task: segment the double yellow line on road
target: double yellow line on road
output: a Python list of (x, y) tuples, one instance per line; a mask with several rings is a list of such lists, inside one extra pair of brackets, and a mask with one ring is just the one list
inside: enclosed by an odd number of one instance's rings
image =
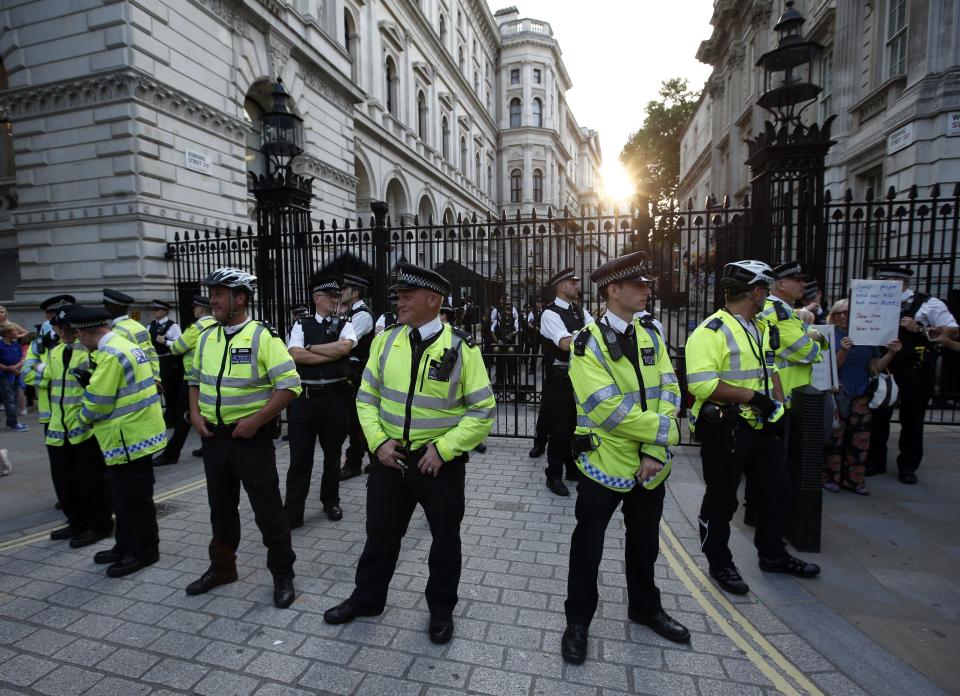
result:
[(761, 672), (780, 692), (789, 696), (824, 696), (822, 692), (791, 662), (765, 638), (762, 634), (723, 594), (706, 576), (683, 546), (667, 523), (661, 521), (661, 552), (670, 567), (707, 614)]
[[(51, 532), (61, 526), (58, 526), (4, 542), (0, 544), (0, 552), (18, 549), (40, 541), (48, 539)], [(206, 486), (206, 479), (203, 478), (154, 496), (154, 502), (157, 503), (165, 501), (193, 491)]]

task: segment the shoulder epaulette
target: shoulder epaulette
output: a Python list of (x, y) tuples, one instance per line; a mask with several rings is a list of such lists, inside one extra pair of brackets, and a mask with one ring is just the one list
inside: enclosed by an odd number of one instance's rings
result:
[(585, 353), (587, 344), (591, 335), (590, 331), (586, 328), (577, 332), (574, 342), (574, 354), (578, 356), (583, 356)]
[(711, 320), (705, 324), (705, 328), (715, 331), (719, 331), (723, 325), (723, 321), (720, 317), (716, 317)]
[(790, 313), (788, 309), (780, 302), (776, 302), (774, 305), (776, 314), (778, 319), (782, 321), (790, 318)]
[(475, 342), (472, 336), (467, 332), (459, 327), (455, 327), (451, 326), (452, 332), (460, 338), (467, 346), (471, 348), (475, 346)]
[(267, 322), (262, 320), (258, 320), (258, 323), (264, 327), (273, 337), (279, 337), (279, 333), (271, 324)]

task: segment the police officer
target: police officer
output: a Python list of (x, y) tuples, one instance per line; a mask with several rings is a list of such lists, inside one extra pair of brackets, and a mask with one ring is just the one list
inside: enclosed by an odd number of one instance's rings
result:
[(397, 307), (398, 299), (397, 293), (393, 291), (389, 291), (388, 296), (389, 309), (378, 317), (375, 326), (375, 335), (379, 335), (387, 328), (396, 325), (398, 321)]
[(49, 388), (41, 388), (39, 381), (45, 368), (50, 350), (60, 341), (57, 333), (53, 330), (51, 322), (58, 312), (70, 306), (75, 304), (75, 298), (67, 293), (51, 297), (41, 303), (40, 308), (46, 313), (46, 320), (40, 328), (37, 336), (31, 343), (22, 367), (24, 385), (33, 386), (37, 393), (38, 421), (46, 428), (51, 416), (49, 393)]
[(103, 306), (111, 316), (111, 327), (113, 331), (141, 348), (149, 358), (155, 381), (160, 382), (159, 361), (148, 331), (142, 324), (128, 315), (129, 308), (134, 302), (134, 298), (121, 292), (110, 289), (103, 289)]
[(178, 410), (178, 397), (183, 379), (183, 370), (182, 361), (171, 350), (172, 345), (181, 335), (182, 331), (178, 324), (169, 318), (170, 304), (164, 301), (155, 299), (151, 305), (152, 322), (147, 326), (151, 342), (158, 357), (159, 370), (165, 401), (165, 421), (168, 428), (173, 427), (183, 412)]
[(114, 530), (103, 456), (93, 431), (80, 422), (81, 400), (84, 390), (74, 373), (74, 369), (89, 370), (88, 353), (78, 339), (77, 332), (65, 319), (70, 305), (64, 305), (58, 311), (50, 323), (60, 340), (50, 351), (38, 382), (39, 388), (49, 395), (50, 417), (45, 438), (55, 493), (68, 522), (67, 526), (53, 531), (49, 537), (54, 540), (69, 539), (71, 548), (82, 548), (110, 536)]
[[(899, 439), (898, 478), (901, 483), (912, 485), (917, 483), (916, 473), (923, 456), (923, 428), (926, 409), (933, 394), (936, 375), (936, 357), (940, 346), (933, 339), (942, 336), (955, 340), (960, 332), (956, 319), (941, 300), (909, 288), (912, 269), (894, 265), (887, 265), (877, 268), (876, 279), (898, 281), (902, 283), (900, 328), (898, 334), (902, 347), (890, 364), (890, 370), (899, 388), (899, 409), (901, 429)], [(871, 440), (867, 474), (872, 475), (886, 471), (887, 445), (892, 408), (874, 410), (871, 426)]]
[[(154, 467), (178, 463), (180, 454), (191, 429), (189, 418), (189, 383), (193, 370), (193, 357), (199, 336), (217, 321), (210, 314), (210, 299), (202, 295), (193, 295), (191, 305), (194, 320), (169, 347), (173, 356), (180, 356), (182, 360), (184, 378), (180, 383), (178, 395), (177, 415), (173, 427), (173, 432), (163, 452), (154, 459)], [(199, 450), (193, 456), (200, 456)]]
[[(374, 318), (371, 311), (362, 299), (370, 284), (362, 277), (350, 274), (343, 274), (341, 281), (342, 288), (341, 305), (346, 308), (345, 315), (352, 325), (357, 342), (350, 354), (350, 376), (354, 397), (358, 392), (364, 367), (366, 363), (374, 336)], [(345, 455), (345, 462), (340, 472), (341, 481), (357, 476), (361, 473), (362, 458), (367, 451), (366, 442), (356, 412), (355, 404), (351, 403), (349, 410), (350, 421), (349, 442)]]
[(757, 320), (771, 327), (776, 326), (779, 333), (779, 348), (775, 350), (776, 366), (784, 394), (786, 410), (790, 410), (793, 390), (810, 384), (812, 377), (812, 365), (821, 362), (823, 358), (822, 350), (827, 347), (825, 338), (814, 329), (804, 330), (804, 323), (797, 317), (794, 306), (803, 296), (809, 278), (798, 261), (791, 261), (773, 268), (774, 285), (762, 311), (757, 316)]
[(734, 594), (745, 594), (750, 590), (737, 569), (728, 546), (731, 518), (737, 507), (737, 492), (742, 472), (755, 481), (759, 522), (754, 540), (762, 570), (808, 578), (819, 574), (819, 567), (789, 555), (782, 538), (790, 505), (791, 494), (781, 422), (785, 412), (773, 354), (779, 344), (775, 332), (754, 319), (762, 308), (774, 278), (767, 263), (747, 260), (726, 264), (720, 280), (726, 303), (693, 331), (686, 344), (687, 384), (696, 401), (691, 410), (690, 426), (701, 444), (701, 456), (706, 489), (699, 515), (701, 547), (708, 561), (710, 574), (723, 589)]
[(460, 525), (464, 512), (466, 454), (490, 433), (495, 402), (481, 356), (466, 332), (442, 323), (438, 317), (442, 300), (449, 293), (450, 283), (436, 272), (401, 262), (398, 268), (399, 324), (374, 339), (358, 397), (358, 411), (367, 441), (378, 460), (371, 470), (367, 492), (367, 540), (356, 571), (356, 586), (350, 598), (325, 612), (325, 622), (339, 625), (360, 616), (375, 616), (383, 611), (404, 535), (417, 502), (422, 506), (434, 540), (429, 553), (429, 574), (425, 594), (430, 613), (429, 640), (440, 645), (451, 640), (461, 565)]
[(90, 351), (90, 371), (78, 373), (78, 380), (84, 387), (79, 418), (82, 425), (91, 426), (104, 458), (116, 524), (115, 546), (94, 556), (94, 562), (109, 564), (105, 573), (112, 578), (125, 576), (157, 562), (159, 537), (153, 495), (154, 478), (151, 460), (153, 454), (163, 449), (166, 441), (165, 424), (149, 358), (144, 350), (111, 330), (109, 313), (103, 309), (74, 306), (66, 313), (66, 320), (78, 330), (80, 342)]
[(577, 480), (579, 476), (570, 453), (570, 445), (575, 427), (576, 415), (574, 395), (568, 373), (570, 347), (573, 333), (594, 321), (590, 313), (574, 303), (578, 298), (580, 280), (576, 275), (573, 268), (565, 268), (549, 279), (548, 285), (556, 289), (556, 298), (544, 308), (541, 318), (540, 332), (543, 337), (542, 346), (545, 376), (540, 416), (548, 426), (547, 466), (545, 470), (547, 488), (556, 495), (568, 497), (569, 491), (562, 479), (565, 468), (568, 480)]
[(242, 534), (238, 507), (240, 486), (245, 488), (267, 551), (267, 565), (274, 578), (274, 604), (279, 608), (288, 608), (295, 598), (293, 565), (295, 556), (280, 494), (273, 439), (280, 436), (280, 413), (301, 391), (299, 375), (283, 343), (273, 328), (248, 316), (256, 287), (256, 277), (237, 268), (221, 268), (208, 275), (202, 283), (209, 288), (214, 324), (200, 334), (194, 356), (190, 392), (190, 420), (203, 439), (203, 457), (211, 515), (212, 537), (209, 546), (210, 568), (186, 588), (187, 595), (197, 595), (237, 580), (236, 553)]
[(590, 275), (608, 306), (604, 317), (575, 334), (569, 374), (576, 398), (577, 416), (575, 450), (580, 452), (577, 462), (581, 474), (576, 505), (577, 524), (571, 541), (566, 610), (567, 626), (560, 646), (563, 660), (578, 665), (586, 659), (589, 627), (598, 605), (597, 581), (607, 526), (616, 508), (622, 507), (626, 530), (625, 559), (629, 618), (673, 642), (686, 643), (691, 638), (688, 630), (664, 612), (653, 574), (659, 546), (659, 525), (664, 501), (665, 483), (671, 468), (669, 446), (679, 444), (679, 428), (676, 416), (680, 401), (680, 391), (667, 348), (657, 332), (634, 319), (634, 313), (644, 307), (651, 293), (653, 280), (647, 273), (642, 252), (636, 252), (607, 261)]
[(338, 312), (341, 290), (335, 278), (320, 278), (314, 282), (312, 290), (316, 311), (314, 316), (300, 320), (293, 326), (287, 347), (299, 374), (303, 392), (290, 405), (288, 413), (288, 435), (290, 446), (290, 464), (286, 480), (285, 510), (291, 530), (302, 526), (313, 466), (315, 447), (318, 437), (323, 451), (323, 472), (321, 480), (320, 500), (327, 517), (335, 522), (343, 518), (339, 502), (340, 461), (343, 444), (349, 432), (350, 420), (349, 411), (354, 408), (350, 376), (349, 354), (357, 343), (352, 323)]

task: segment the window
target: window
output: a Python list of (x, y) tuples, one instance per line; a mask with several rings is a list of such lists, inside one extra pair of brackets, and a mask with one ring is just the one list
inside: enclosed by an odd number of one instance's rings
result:
[(533, 99), (533, 124), (535, 127), (542, 128), (543, 127), (542, 108), (542, 101), (538, 98)]
[[(261, 150), (262, 143), (261, 124), (265, 111), (258, 102), (248, 96), (244, 103), (244, 115), (249, 127), (246, 134), (246, 141), (245, 164), (247, 170), (259, 176), (267, 173), (266, 159)], [(11, 163), (13, 159), (12, 146), (9, 150)], [(248, 189), (252, 190), (250, 178), (248, 177)]]
[(465, 60), (464, 53), (462, 45), (458, 50), (458, 64), (460, 72), (463, 73), (465, 70)]
[(520, 84), (520, 69), (511, 69), (510, 74), (510, 80), (511, 84)]
[(518, 98), (513, 98), (510, 103), (509, 120), (510, 128), (519, 128), (521, 124), (521, 100)]
[(907, 0), (888, 0), (886, 43), (887, 52), (888, 78), (905, 74), (906, 68), (907, 16)]
[(479, 75), (477, 71), (474, 71), (473, 76), (473, 85), (475, 93), (479, 94)]
[(541, 170), (535, 169), (533, 173), (533, 193), (534, 201), (539, 203), (543, 201), (543, 176)]
[(856, 194), (859, 200), (863, 200), (866, 196), (868, 190), (872, 191), (874, 201), (883, 200), (885, 193), (883, 186), (884, 180), (882, 166), (878, 166), (863, 172), (856, 175), (857, 189)]
[(820, 73), (819, 80), (822, 90), (819, 96), (819, 118), (821, 124), (831, 115), (832, 105), (833, 71), (832, 50), (827, 50), (822, 55), (820, 59)]
[(534, 32), (541, 33), (545, 33), (545, 27), (542, 23), (532, 22), (530, 25), (530, 30)]
[(492, 167), (488, 165), (487, 170), (487, 187), (486, 192), (488, 196), (493, 197), (493, 174)]
[(463, 18), (462, 13), (459, 9), (457, 12), (457, 23), (458, 29), (462, 30), (463, 28)]
[(398, 86), (399, 82), (395, 65), (392, 57), (388, 57), (385, 64), (385, 79), (387, 110), (393, 117), (398, 117)]
[(422, 141), (426, 142), (427, 134), (427, 122), (428, 112), (425, 94), (422, 90), (418, 92), (417, 102), (418, 108), (418, 135), (421, 140)]
[(448, 120), (445, 115), (442, 120), (442, 154), (445, 161), (450, 161), (450, 132)]
[(537, 84), (541, 84), (541, 78), (542, 74), (540, 69), (533, 69), (533, 82)]
[(447, 30), (445, 17), (441, 14), (439, 18), (439, 30), (441, 42), (446, 46), (446, 40)]
[(475, 155), (475, 182), (478, 187), (480, 187), (482, 182), (482, 177), (481, 156), (478, 151)]
[(467, 144), (465, 138), (461, 136), (460, 145), (460, 168), (462, 173), (466, 176), (468, 175), (467, 164), (468, 160), (467, 155)]
[(351, 76), (354, 81), (358, 81), (359, 74), (358, 65), (358, 55), (359, 49), (355, 23), (349, 11), (344, 10), (344, 45), (346, 50), (350, 56), (352, 61), (351, 70)]
[(510, 199), (512, 203), (518, 203), (521, 201), (522, 193), (522, 176), (519, 169), (514, 169), (510, 175)]

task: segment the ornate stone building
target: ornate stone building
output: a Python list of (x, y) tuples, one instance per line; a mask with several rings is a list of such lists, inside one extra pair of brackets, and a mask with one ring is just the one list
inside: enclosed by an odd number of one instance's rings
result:
[[(935, 183), (960, 182), (960, 136), (960, 114), (960, 4), (954, 0), (798, 0), (794, 4), (806, 18), (803, 35), (825, 46), (813, 73), (822, 90), (816, 103), (807, 109), (805, 118), (822, 123), (833, 114), (832, 136), (836, 141), (827, 158), (826, 185), (837, 195), (849, 186), (861, 200), (869, 186), (878, 195), (892, 185), (900, 193), (915, 184), (923, 190)], [(755, 104), (764, 79), (756, 60), (776, 44), (773, 27), (784, 7), (780, 0), (715, 0), (712, 36), (701, 44), (697, 58), (713, 67), (698, 108), (682, 135), (680, 197), (701, 208), (708, 194), (727, 195), (738, 205), (749, 190), (746, 139), (757, 133), (769, 116)]]
[[(600, 153), (598, 134), (578, 125), (564, 100), (571, 83), (548, 23), (520, 18), (513, 7), (494, 14), (483, 0), (91, 0), (81, 3), (37, 0), (6, 3), (0, 14), (0, 111), (3, 121), (0, 142), (0, 302), (31, 312), (40, 298), (67, 288), (82, 298), (93, 299), (106, 283), (142, 299), (173, 296), (164, 246), (177, 230), (251, 225), (254, 202), (246, 173), (263, 171), (258, 119), (269, 109), (271, 82), (280, 76), (304, 125), (304, 151), (295, 168), (314, 177), (314, 221), (368, 216), (370, 200), (387, 200), (393, 219), (454, 220), (457, 214), (526, 210), (598, 205)], [(520, 197), (514, 201), (512, 176), (518, 168), (522, 179)]]

